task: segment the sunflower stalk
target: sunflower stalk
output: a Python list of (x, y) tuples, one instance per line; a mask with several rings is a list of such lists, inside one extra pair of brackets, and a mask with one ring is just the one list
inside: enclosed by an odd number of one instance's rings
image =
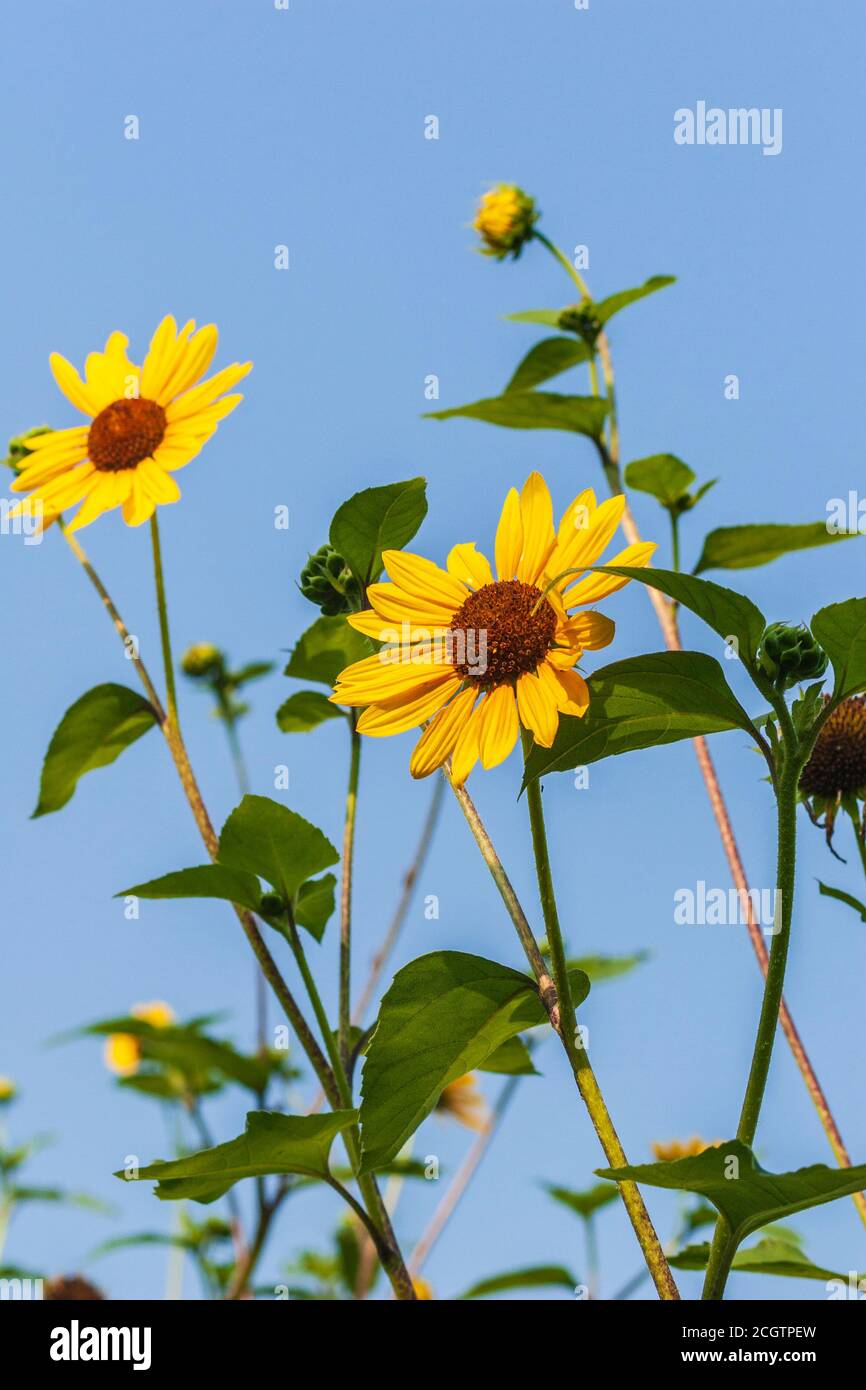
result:
[[(219, 842), (201, 793), (176, 721), (167, 714), (149, 674), (137, 651), (137, 646), (105, 586), (75, 537), (64, 529), (64, 537), (99, 595), (126, 650), (130, 654), (166, 741), (202, 839), (211, 858), (216, 860)], [(338, 1110), (345, 1102), (338, 1078), (330, 1066), (259, 931), (254, 915), (247, 909), (232, 905), (264, 976), (284, 1011), (332, 1107)], [(383, 1263), (397, 1299), (414, 1300), (414, 1289), (374, 1178), (369, 1175), (358, 1179), (368, 1214), (380, 1232), (388, 1257)], [(171, 664), (170, 644), (163, 643), (163, 656), (169, 668)], [(163, 583), (162, 602), (166, 608), (164, 631), (168, 633), (167, 608)], [(358, 1166), (356, 1150), (352, 1166)]]
[[(496, 884), (534, 973), (541, 998), (554, 1029), (561, 1039), (578, 1088), (610, 1167), (626, 1166), (628, 1162), (584, 1048), (579, 1044), (552, 884), (538, 786), (536, 782), (537, 803), (530, 811), (543, 909), (558, 981), (552, 979), (537, 942), (504, 868), (480, 816), (464, 786), (455, 786), (446, 763), (449, 779), (461, 808)], [(620, 1193), (660, 1299), (678, 1300), (679, 1293), (660, 1243), (638, 1188), (633, 1182), (622, 1182)]]
[[(746, 904), (747, 930), (760, 969), (765, 980), (769, 969), (769, 954), (751, 906), (751, 892), (731, 819), (706, 739), (699, 735), (693, 741), (701, 773), (733, 881), (741, 900)], [(779, 1014), (782, 1029), (836, 1160), (840, 1167), (851, 1167), (851, 1158), (825, 1093), (786, 1002), (781, 998)], [(618, 419), (613, 361), (608, 337), (603, 330), (599, 335), (597, 345), (608, 407), (608, 439), (595, 440), (608, 487), (612, 495), (623, 494), (624, 486), (620, 464)], [(682, 651), (677, 607), (656, 590), (648, 587), (647, 593), (656, 615), (667, 650)], [(584, 295), (590, 295), (586, 283), (561, 250), (537, 231), (533, 234), (551, 253)], [(639, 544), (642, 538), (630, 507), (627, 502), (622, 515), (623, 530), (630, 544)], [(866, 1226), (866, 1195), (857, 1192), (852, 1198), (862, 1221)], [(591, 372), (592, 393), (597, 395), (597, 385)]]

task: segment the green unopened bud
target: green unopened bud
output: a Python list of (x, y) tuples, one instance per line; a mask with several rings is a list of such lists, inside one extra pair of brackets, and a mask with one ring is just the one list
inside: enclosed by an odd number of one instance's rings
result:
[(594, 346), (603, 327), (602, 323), (595, 313), (595, 307), (592, 301), (586, 298), (577, 305), (570, 306), (563, 310), (559, 317), (559, 327), (564, 331), (573, 333), (582, 338), (590, 348)]
[(813, 680), (823, 675), (828, 663), (827, 655), (804, 624), (793, 626), (783, 623), (773, 623), (765, 629), (760, 644), (758, 658), (760, 667), (779, 689), (783, 690), (800, 681)]
[(310, 556), (300, 576), (299, 586), (303, 595), (319, 607), (325, 616), (335, 616), (355, 611), (360, 607), (360, 588), (345, 560), (331, 545), (325, 544)]
[(482, 196), (473, 225), (480, 236), (483, 244), (480, 249), (483, 254), (502, 260), (509, 255), (516, 259), (527, 241), (532, 237), (534, 226), (540, 216), (534, 200), (516, 185), (499, 184)]
[(182, 671), (188, 676), (195, 679), (202, 679), (218, 673), (222, 670), (224, 663), (223, 653), (215, 645), (208, 643), (198, 643), (191, 646), (184, 652), (181, 662)]
[(286, 913), (286, 904), (282, 898), (276, 893), (268, 892), (263, 895), (260, 904), (260, 911), (263, 916), (267, 917), (280, 918)]
[(27, 442), (44, 434), (53, 432), (50, 426), (39, 426), (9, 440), (7, 457), (2, 461), (7, 467), (11, 468), (16, 475), (21, 471), (32, 454)]

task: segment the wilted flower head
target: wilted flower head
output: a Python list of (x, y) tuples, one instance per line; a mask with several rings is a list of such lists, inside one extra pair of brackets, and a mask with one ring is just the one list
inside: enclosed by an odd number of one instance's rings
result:
[(191, 645), (184, 653), (181, 662), (182, 669), (186, 675), (195, 679), (207, 677), (221, 669), (224, 663), (223, 653), (213, 644), (203, 642)]
[(801, 775), (799, 789), (811, 817), (818, 824), (823, 814), (827, 842), (831, 849), (836, 817), (841, 806), (848, 808), (858, 834), (862, 838), (865, 829), (857, 804), (866, 798), (866, 696), (853, 696), (841, 702), (824, 723), (818, 735), (810, 757)]
[(653, 1141), (651, 1147), (654, 1157), (659, 1161), (670, 1162), (689, 1157), (695, 1157), (714, 1146), (713, 1141), (705, 1141), (696, 1135), (685, 1141), (675, 1139), (667, 1141)]
[(780, 690), (786, 689), (800, 681), (818, 679), (827, 668), (828, 658), (805, 624), (794, 626), (779, 622), (769, 625), (762, 635), (758, 656), (760, 667)]
[(450, 1115), (465, 1127), (481, 1132), (486, 1128), (488, 1123), (487, 1108), (484, 1098), (475, 1085), (473, 1075), (467, 1074), (446, 1085), (435, 1106), (438, 1112)]
[[(108, 1069), (121, 1077), (133, 1075), (137, 1071), (141, 1056), (141, 1047), (139, 1039), (136, 1035), (125, 1033), (109, 1034), (105, 1044), (104, 1059)], [(133, 1006), (129, 1015), (148, 1023), (155, 1028), (169, 1027), (174, 1021), (176, 1015), (169, 1005), (160, 1000)]]
[(329, 544), (325, 544), (310, 556), (300, 575), (299, 585), (302, 595), (319, 607), (325, 616), (336, 616), (358, 610), (361, 606), (361, 590), (344, 558)]
[(516, 259), (527, 241), (532, 237), (534, 226), (540, 215), (532, 198), (516, 185), (498, 184), (482, 196), (476, 214), (473, 225), (483, 241), (481, 253), (501, 260), (510, 255)]

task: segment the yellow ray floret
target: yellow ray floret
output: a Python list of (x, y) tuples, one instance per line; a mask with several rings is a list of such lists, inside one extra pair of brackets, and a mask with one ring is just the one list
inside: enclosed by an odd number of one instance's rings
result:
[[(365, 709), (358, 722), (359, 731), (378, 738), (424, 726), (409, 763), (413, 778), (425, 777), (450, 760), (451, 780), (461, 785), (479, 760), (488, 769), (507, 759), (525, 728), (539, 746), (553, 745), (561, 716), (582, 717), (589, 707), (589, 689), (576, 667), (584, 652), (603, 649), (614, 639), (614, 621), (585, 606), (620, 589), (628, 581), (611, 575), (589, 573), (614, 535), (622, 516), (625, 498), (615, 497), (599, 505), (591, 488), (577, 495), (555, 530), (551, 495), (541, 474), (532, 473), (520, 491), (508, 491), (495, 535), (495, 571), (473, 542), (456, 544), (449, 553), (445, 570), (422, 556), (385, 550), (382, 561), (390, 582), (372, 584), (366, 592), (370, 608), (347, 619), (359, 632), (386, 645), (377, 653), (349, 666), (340, 674), (331, 699), (337, 704)], [(642, 542), (623, 549), (611, 563), (639, 567), (647, 565), (656, 545)]]
[(136, 526), (151, 518), (157, 506), (175, 503), (182, 494), (172, 474), (195, 458), (220, 423), (242, 399), (241, 394), (226, 394), (250, 371), (252, 363), (232, 364), (202, 382), (217, 349), (217, 328), (210, 324), (196, 331), (194, 320), (178, 329), (173, 316), (167, 316), (156, 330), (143, 364), (139, 367), (127, 357), (128, 338), (117, 331), (109, 336), (104, 351), (88, 354), (83, 376), (57, 352), (48, 359), (57, 385), (75, 409), (90, 417), (90, 424), (47, 433), (27, 440), (31, 453), (11, 487), (13, 492), (29, 494), (9, 514), (11, 518), (25, 511), (39, 515), (44, 524), (73, 506), (83, 504), (68, 525), (70, 531), (84, 527), (106, 512), (120, 507), (126, 524)]

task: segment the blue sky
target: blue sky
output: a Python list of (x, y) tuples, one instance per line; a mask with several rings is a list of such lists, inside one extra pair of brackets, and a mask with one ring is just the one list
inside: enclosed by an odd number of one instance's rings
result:
[[(616, 320), (614, 338), (625, 459), (671, 450), (719, 485), (685, 527), (688, 558), (711, 525), (815, 520), (861, 476), (864, 327), (860, 92), (865, 20), (853, 2), (813, 11), (810, 6), (623, 1), (579, 11), (567, 0), (330, 4), (154, 0), (144, 9), (46, 0), (14, 16), (2, 89), (6, 212), (2, 223), (7, 361), (0, 385), (4, 430), (75, 423), (46, 368), (52, 349), (78, 361), (120, 327), (140, 353), (164, 312), (220, 324), (220, 363), (253, 358), (245, 402), (181, 479), (183, 502), (161, 514), (175, 645), (213, 639), (238, 660), (280, 657), (314, 616), (294, 582), (340, 501), (359, 487), (424, 473), (431, 506), (416, 548), (439, 560), (458, 539), (490, 544), (502, 496), (536, 467), (546, 474), (559, 507), (599, 476), (592, 447), (571, 436), (422, 421), (424, 378), (438, 375), (443, 406), (497, 393), (536, 334), (502, 315), (571, 298), (562, 273), (539, 246), (503, 267), (476, 256), (468, 224), (481, 189), (499, 179), (518, 181), (538, 198), (548, 236), (590, 248), (589, 282), (599, 296), (666, 272), (679, 282)], [(206, 904), (146, 904), (133, 925), (111, 896), (122, 887), (202, 857), (165, 752), (149, 739), (85, 782), (64, 812), (30, 824), (41, 757), (62, 712), (92, 684), (131, 677), (100, 607), (56, 534), (36, 548), (4, 537), (4, 915), (0, 1067), (22, 1085), (15, 1134), (47, 1129), (57, 1137), (32, 1174), (112, 1198), (115, 1220), (36, 1208), (12, 1230), (8, 1258), (68, 1272), (103, 1235), (167, 1226), (170, 1215), (144, 1188), (122, 1189), (109, 1175), (127, 1153), (166, 1157), (165, 1129), (155, 1108), (113, 1090), (95, 1044), (46, 1049), (50, 1035), (156, 996), (186, 1015), (224, 1007), (237, 1041), (251, 1038), (251, 960), (230, 913)], [(651, 951), (651, 961), (625, 981), (600, 988), (585, 1010), (594, 1063), (630, 1158), (647, 1159), (651, 1139), (734, 1131), (759, 1006), (759, 978), (743, 931), (673, 924), (676, 888), (729, 880), (689, 745), (599, 764), (581, 793), (563, 776), (544, 792), (564, 919), (573, 953)], [(578, 1228), (540, 1192), (539, 1179), (584, 1187), (601, 1158), (560, 1056), (547, 1046), (543, 1079), (525, 1083), (474, 1187), (428, 1265), (441, 1297), (502, 1268), (555, 1260), (583, 1267)], [(858, 888), (854, 867), (835, 864), (805, 820), (788, 996), (854, 1157), (866, 1157), (859, 1028), (866, 949), (856, 916), (817, 897), (816, 876)], [(406, 738), (367, 745), (362, 776), (356, 916), (358, 973), (382, 936), (431, 791), (408, 778)], [(447, 807), (395, 964), (442, 946), (520, 964), (517, 945), (455, 806)], [(256, 789), (270, 792), (276, 764), (290, 766), (289, 803), (336, 837), (346, 771), (345, 731), (329, 726), (306, 739), (280, 735), (272, 716), (290, 684), (277, 674), (258, 686), (243, 735)], [(796, 620), (862, 589), (862, 540), (732, 576), (772, 618)], [(81, 536), (153, 667), (159, 664), (146, 529), (129, 531), (114, 514)], [(778, 1046), (757, 1143), (764, 1163), (779, 1170), (827, 1159), (828, 1148), (783, 1041)], [(772, 882), (773, 809), (755, 757), (736, 732), (713, 744), (754, 884)], [(674, 111), (697, 104), (783, 108), (783, 152), (675, 145)], [(531, 915), (538, 915), (515, 761), (475, 781), (477, 801)], [(220, 730), (195, 692), (183, 691), (183, 725), (216, 822), (237, 800)], [(865, 1266), (864, 1231), (846, 1200), (797, 1219), (815, 1261), (846, 1270)], [(335, 1215), (334, 1199), (320, 1193), (288, 1208), (262, 1268), (268, 1280)], [(91, 1267), (114, 1297), (160, 1297), (164, 1257), (145, 1250)], [(612, 599), (617, 657), (661, 646), (645, 594), (628, 591)], [(603, 1283), (608, 1294), (639, 1265), (624, 1213), (614, 1206), (601, 1216)], [(404, 1191), (398, 1223), (407, 1245), (420, 1233), (442, 1189), (418, 1183)], [(737, 1276), (733, 1297), (824, 1297), (823, 1286)], [(417, 1142), (453, 1170), (466, 1138), (431, 1120)], [(666, 543), (666, 520), (645, 497), (635, 505), (644, 534)], [(221, 1138), (241, 1129), (242, 1099), (226, 1098), (214, 1108)], [(649, 1196), (661, 1232), (670, 1230), (675, 1208), (662, 1193)], [(319, 955), (331, 980), (337, 954), (332, 930)], [(686, 622), (686, 641), (714, 651), (698, 624)], [(425, 921), (422, 898), (440, 896), (440, 920)], [(290, 507), (290, 530), (273, 529), (273, 508)], [(740, 400), (725, 400), (723, 378), (740, 376)], [(273, 268), (278, 244), (289, 246), (290, 270)], [(126, 116), (139, 117), (140, 139), (124, 139)], [(423, 139), (429, 114), (439, 117), (439, 140)]]

